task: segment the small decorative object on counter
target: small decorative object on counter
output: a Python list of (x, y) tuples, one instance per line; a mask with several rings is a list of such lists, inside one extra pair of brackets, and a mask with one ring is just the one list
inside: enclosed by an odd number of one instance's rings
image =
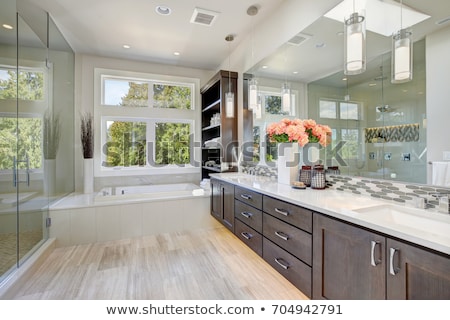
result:
[(311, 188), (314, 189), (325, 189), (326, 185), (325, 173), (324, 168), (322, 165), (317, 165), (313, 167), (311, 179)]
[(305, 186), (310, 187), (311, 185), (311, 180), (312, 170), (311, 172), (312, 167), (310, 166), (302, 166), (300, 170), (299, 177), (299, 181), (303, 182)]
[(326, 170), (326, 174), (329, 175), (340, 175), (340, 170), (338, 166), (329, 166)]

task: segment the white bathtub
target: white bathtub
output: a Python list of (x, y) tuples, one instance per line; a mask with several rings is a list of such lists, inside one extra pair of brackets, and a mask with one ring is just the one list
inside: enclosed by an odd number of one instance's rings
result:
[(217, 221), (210, 215), (210, 190), (205, 190), (203, 195), (194, 196), (193, 191), (199, 191), (199, 185), (183, 183), (181, 184), (171, 184), (125, 187), (117, 187), (105, 188), (95, 195), (74, 193), (53, 204), (50, 208), (50, 216), (52, 220), (52, 225), (50, 229), (50, 238), (56, 238), (56, 246), (66, 246), (132, 238), (165, 233), (217, 227)]
[(95, 197), (95, 201), (107, 201), (133, 199), (162, 199), (183, 197), (188, 196), (203, 195), (203, 190), (197, 185), (190, 183), (180, 183), (176, 184), (162, 184), (150, 185), (130, 186), (110, 187), (104, 188), (97, 193)]

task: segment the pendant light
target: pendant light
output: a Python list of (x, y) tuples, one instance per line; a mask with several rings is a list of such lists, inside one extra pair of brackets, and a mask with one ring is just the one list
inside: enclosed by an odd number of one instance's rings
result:
[(228, 71), (229, 75), (228, 80), (228, 92), (226, 92), (225, 97), (225, 113), (227, 118), (232, 118), (234, 117), (235, 109), (235, 103), (234, 105), (235, 98), (233, 90), (232, 92), (231, 81), (231, 53), (230, 42), (234, 40), (234, 36), (230, 34), (226, 36), (225, 40), (229, 43), (229, 66)]
[[(248, 93), (248, 110), (255, 110), (258, 106), (258, 84), (254, 74), (249, 82)], [(251, 44), (251, 58), (252, 66), (254, 63), (254, 41), (253, 36), (254, 32), (253, 28), (253, 24), (252, 22)], [(258, 12), (258, 8), (255, 5), (251, 6), (247, 9), (247, 14), (253, 18)]]
[(353, 1), (353, 12), (349, 18), (344, 21), (344, 25), (345, 43), (344, 47), (345, 53), (345, 58), (344, 73), (347, 75), (354, 75), (362, 73), (366, 70), (366, 36), (365, 17), (356, 12), (355, 7), (355, 1)]
[(287, 81), (287, 45), (284, 52), (285, 77), (285, 81), (282, 85), (281, 91), (282, 107), (282, 111), (289, 114), (291, 110), (291, 92), (290, 87)]
[(391, 70), (391, 83), (401, 83), (406, 82), (412, 80), (413, 72), (413, 67), (412, 60), (413, 50), (412, 32), (406, 29), (403, 29), (402, 16), (403, 2), (404, 1), (400, 0), (400, 30), (393, 35), (392, 40), (392, 47)]

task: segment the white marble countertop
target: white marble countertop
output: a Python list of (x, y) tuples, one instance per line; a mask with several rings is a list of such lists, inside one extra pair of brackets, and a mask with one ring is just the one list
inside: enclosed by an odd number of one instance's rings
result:
[[(450, 255), (450, 214), (441, 213), (414, 208), (388, 201), (331, 189), (315, 190), (310, 188), (302, 189), (295, 189), (288, 185), (280, 184), (275, 180), (266, 177), (256, 176), (240, 173), (219, 173), (211, 175), (213, 177), (282, 200), (349, 222), (404, 240)], [(407, 223), (403, 223), (374, 212), (367, 213), (354, 211), (375, 206), (387, 207), (407, 212), (407, 214), (401, 216), (408, 218)]]

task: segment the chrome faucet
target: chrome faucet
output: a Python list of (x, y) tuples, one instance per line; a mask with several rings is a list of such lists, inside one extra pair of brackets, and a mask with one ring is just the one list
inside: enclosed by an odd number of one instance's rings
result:
[(450, 213), (450, 207), (449, 194), (445, 193), (430, 193), (430, 196), (437, 198), (439, 201), (439, 206), (438, 211), (444, 213)]

